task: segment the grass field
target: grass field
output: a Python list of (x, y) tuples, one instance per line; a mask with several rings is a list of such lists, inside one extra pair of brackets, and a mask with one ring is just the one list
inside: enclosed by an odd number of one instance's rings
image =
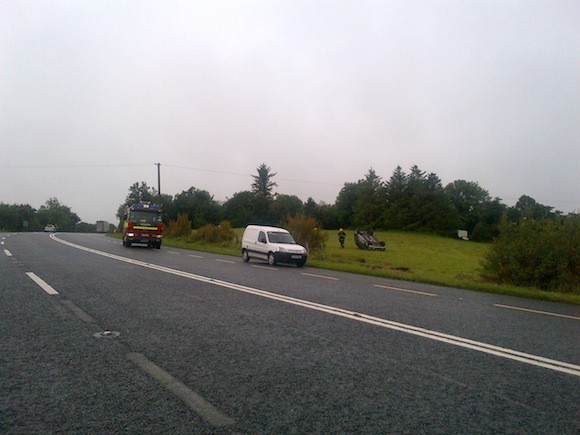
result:
[[(561, 302), (580, 304), (580, 294), (548, 292), (537, 289), (494, 284), (486, 281), (481, 277), (482, 263), (490, 245), (431, 235), (402, 232), (391, 232), (375, 231), (374, 236), (386, 243), (386, 251), (367, 251), (358, 249), (355, 243), (353, 231), (347, 231), (345, 247), (341, 249), (336, 231), (328, 231), (328, 240), (323, 249), (310, 256), (306, 265), (310, 267), (378, 276), (467, 289)], [(236, 256), (241, 257), (239, 246), (243, 229), (235, 229), (237, 240), (226, 246), (220, 246), (192, 243), (185, 239), (177, 239), (165, 238), (163, 244), (167, 247), (176, 247)]]

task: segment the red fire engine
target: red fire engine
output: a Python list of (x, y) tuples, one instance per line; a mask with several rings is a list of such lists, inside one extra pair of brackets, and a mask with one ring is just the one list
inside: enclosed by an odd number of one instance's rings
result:
[(148, 247), (153, 247), (160, 249), (162, 243), (163, 231), (163, 227), (161, 209), (159, 205), (146, 203), (138, 203), (126, 207), (124, 217), (123, 234), (123, 246), (129, 247), (134, 243), (147, 244)]

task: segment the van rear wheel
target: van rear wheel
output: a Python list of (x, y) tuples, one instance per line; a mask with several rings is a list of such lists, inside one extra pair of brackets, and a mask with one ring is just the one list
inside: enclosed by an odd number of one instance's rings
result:
[(273, 253), (269, 253), (268, 256), (268, 261), (269, 265), (274, 266), (277, 264)]

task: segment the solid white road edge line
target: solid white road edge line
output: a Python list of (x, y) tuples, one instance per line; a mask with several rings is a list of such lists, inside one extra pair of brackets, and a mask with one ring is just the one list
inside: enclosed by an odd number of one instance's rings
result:
[(210, 284), (287, 303), (369, 324), (402, 332), (461, 347), (517, 361), (536, 366), (577, 376), (580, 376), (580, 366), (573, 364), (521, 352), (489, 344), (413, 326), (343, 309), (295, 298), (203, 276), (185, 272), (179, 270), (131, 259), (85, 247), (60, 239), (51, 233), (51, 238), (61, 243), (74, 248), (120, 261)]
[(27, 272), (26, 274), (38, 285), (47, 293), (50, 295), (57, 295), (58, 293), (55, 289), (35, 274), (32, 272)]

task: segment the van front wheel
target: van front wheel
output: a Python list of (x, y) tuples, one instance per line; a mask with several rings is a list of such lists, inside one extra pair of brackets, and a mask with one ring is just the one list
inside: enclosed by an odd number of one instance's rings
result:
[(274, 266), (276, 265), (276, 261), (273, 253), (269, 253), (268, 256), (268, 261), (269, 265)]
[(242, 258), (244, 262), (249, 262), (250, 260), (249, 254), (248, 254), (247, 250), (244, 250), (242, 253)]

